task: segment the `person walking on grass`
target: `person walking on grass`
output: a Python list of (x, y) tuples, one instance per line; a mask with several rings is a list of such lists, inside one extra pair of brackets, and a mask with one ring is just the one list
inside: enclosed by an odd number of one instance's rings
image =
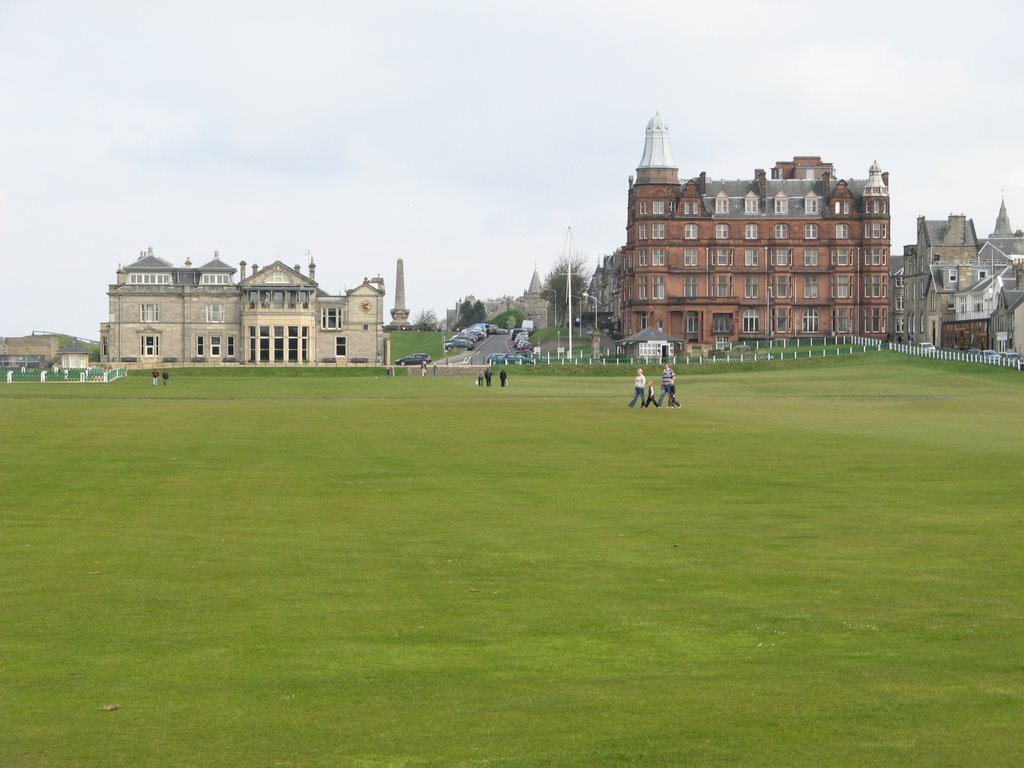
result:
[(681, 408), (681, 404), (679, 402), (676, 397), (676, 384), (673, 380), (673, 383), (670, 388), (669, 397), (669, 408)]
[[(674, 386), (675, 382), (675, 373), (671, 368), (669, 364), (665, 362), (662, 374), (660, 395), (657, 402), (658, 407), (661, 407), (666, 396)], [(671, 406), (671, 398), (670, 400), (670, 408)]]
[(164, 386), (168, 385), (169, 376), (169, 372), (165, 369), (162, 374), (162, 377)]
[(657, 408), (661, 407), (655, 396), (654, 388), (652, 383), (648, 382), (647, 387), (647, 395), (646, 400), (642, 403), (642, 407), (646, 408), (653, 404)]
[(506, 387), (507, 383), (508, 375), (506, 370), (503, 366), (499, 374), (500, 383), (502, 388)]
[(634, 407), (639, 399), (642, 401), (646, 384), (646, 379), (642, 368), (638, 368), (636, 374), (634, 381), (634, 395), (632, 400), (628, 405), (628, 407)]
[(157, 387), (159, 380), (159, 371), (155, 368), (152, 372), (152, 385)]

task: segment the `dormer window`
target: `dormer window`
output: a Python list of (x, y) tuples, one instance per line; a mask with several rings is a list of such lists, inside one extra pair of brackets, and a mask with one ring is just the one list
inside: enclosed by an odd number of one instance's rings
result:
[(715, 213), (729, 213), (729, 199), (727, 194), (723, 191), (716, 196), (715, 205)]
[(759, 212), (759, 204), (758, 196), (751, 192), (746, 195), (744, 202), (744, 209), (746, 214), (755, 214)]
[(130, 273), (128, 282), (131, 284), (144, 284), (148, 285), (167, 284), (171, 284), (171, 275), (168, 273)]
[(228, 274), (216, 273), (202, 273), (201, 283), (205, 285), (226, 285), (230, 284), (230, 277)]
[(788, 198), (785, 194), (780, 192), (774, 199), (774, 210), (776, 214), (788, 214)]
[(819, 214), (819, 198), (812, 192), (806, 196), (804, 203), (804, 209), (807, 214)]

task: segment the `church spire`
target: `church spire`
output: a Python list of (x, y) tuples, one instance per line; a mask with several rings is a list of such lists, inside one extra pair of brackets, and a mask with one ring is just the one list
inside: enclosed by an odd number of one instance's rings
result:
[(1003, 237), (1013, 237), (1013, 231), (1008, 216), (1005, 204), (1005, 198), (1002, 200), (995, 227), (995, 231), (989, 235), (990, 238)]

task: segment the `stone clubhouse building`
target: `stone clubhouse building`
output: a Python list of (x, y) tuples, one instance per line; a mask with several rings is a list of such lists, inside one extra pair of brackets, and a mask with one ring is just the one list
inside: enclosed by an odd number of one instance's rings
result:
[(109, 319), (100, 326), (101, 363), (154, 367), (169, 363), (307, 364), (381, 364), (388, 359), (388, 337), (384, 330), (384, 285), (382, 277), (364, 278), (360, 285), (337, 296), (322, 291), (315, 280), (316, 266), (311, 259), (304, 275), (299, 265), (289, 266), (277, 260), (263, 267), (253, 264), (250, 273), (244, 260), (237, 269), (221, 261), (217, 252), (210, 261), (196, 268), (189, 259), (180, 267), (156, 256), (151, 247), (130, 264), (118, 266), (116, 282), (108, 287)]

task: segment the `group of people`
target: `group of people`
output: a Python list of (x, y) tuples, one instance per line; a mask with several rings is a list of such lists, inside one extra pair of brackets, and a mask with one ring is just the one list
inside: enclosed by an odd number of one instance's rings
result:
[(655, 392), (653, 383), (648, 382), (642, 368), (638, 369), (634, 382), (634, 396), (628, 406), (633, 408), (639, 400), (642, 408), (652, 406), (661, 408), (667, 395), (668, 399), (667, 408), (678, 408), (682, 406), (676, 398), (676, 375), (668, 363), (665, 363), (662, 371), (660, 396), (655, 400)]
[[(479, 373), (477, 382), (478, 386), (482, 386), (486, 382), (487, 387), (491, 387), (492, 377), (492, 372), (490, 368), (486, 368), (483, 372)], [(500, 370), (499, 376), (501, 387), (505, 387), (507, 383), (508, 375), (506, 370), (503, 366)]]
[[(152, 374), (152, 382), (153, 386), (157, 386), (161, 377), (161, 373), (157, 369), (153, 369)], [(169, 378), (169, 372), (165, 369), (162, 374), (162, 377), (164, 385), (167, 385)]]

